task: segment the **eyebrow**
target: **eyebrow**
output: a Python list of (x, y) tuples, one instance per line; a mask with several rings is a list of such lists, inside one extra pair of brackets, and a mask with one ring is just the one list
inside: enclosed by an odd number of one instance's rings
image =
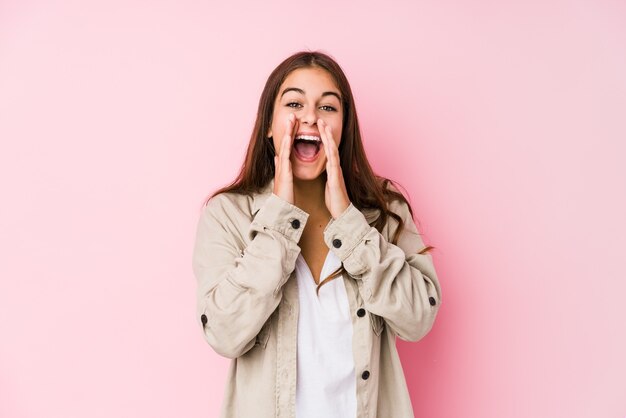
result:
[[(290, 91), (294, 91), (303, 95), (305, 95), (305, 91), (299, 88), (293, 87), (287, 87), (281, 94), (281, 98), (286, 93)], [(334, 96), (341, 102), (341, 97), (335, 92), (331, 91), (327, 91), (321, 94), (322, 98), (323, 97), (331, 95)]]

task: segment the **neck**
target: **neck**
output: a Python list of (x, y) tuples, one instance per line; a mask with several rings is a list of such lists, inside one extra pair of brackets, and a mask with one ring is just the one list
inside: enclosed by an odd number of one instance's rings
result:
[(317, 178), (312, 180), (302, 180), (295, 178), (293, 183), (295, 204), (297, 206), (309, 214), (315, 213), (328, 212), (325, 204), (325, 193), (326, 179), (325, 172)]

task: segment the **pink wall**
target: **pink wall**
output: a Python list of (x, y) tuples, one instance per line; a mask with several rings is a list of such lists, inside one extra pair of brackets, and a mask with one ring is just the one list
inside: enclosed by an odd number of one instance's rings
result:
[(195, 281), (191, 269), (191, 249), (203, 196), (234, 177), (248, 141), (262, 84), (273, 67), (290, 53), (306, 48), (326, 50), (338, 59), (352, 82), (369, 155), (376, 170), (402, 183), (409, 191), (427, 242), (437, 247), (434, 256), (442, 284), (444, 302), (433, 331), (419, 343), (398, 343), (416, 412), (420, 417), (623, 417), (626, 413), (626, 364), (624, 252), (626, 245), (626, 148), (626, 3), (620, 0), (520, 1), (310, 2), (90, 1), (1, 0), (0, 5), (0, 255), (0, 416), (14, 418), (217, 417), (228, 360), (220, 358), (203, 340), (195, 318)]

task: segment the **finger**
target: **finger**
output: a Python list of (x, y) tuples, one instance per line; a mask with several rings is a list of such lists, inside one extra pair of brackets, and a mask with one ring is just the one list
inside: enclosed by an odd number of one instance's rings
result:
[(291, 126), (291, 132), (287, 134), (288, 138), (288, 145), (289, 152), (286, 157), (286, 158), (289, 162), (289, 167), (291, 167), (290, 158), (291, 152), (293, 148), (294, 141), (298, 131), (299, 127), (299, 121), (295, 115), (296, 114), (292, 114), (293, 116), (293, 122)]
[(332, 131), (329, 125), (328, 125), (321, 119), (318, 120), (318, 125), (320, 128), (320, 135), (322, 139), (325, 149), (328, 164), (335, 170), (338, 165), (338, 153), (337, 148), (332, 135)]
[(295, 116), (292, 112), (288, 117), (286, 124), (286, 130), (282, 140), (281, 146), (280, 157), (283, 161), (289, 159), (292, 145), (294, 123), (295, 119)]
[(290, 146), (293, 147), (293, 143), (298, 132), (299, 128), (300, 120), (294, 116), (294, 121)]
[(325, 129), (327, 137), (327, 140), (330, 145), (330, 162), (331, 166), (335, 169), (335, 175), (337, 175), (336, 171), (339, 165), (338, 163), (337, 154), (337, 150), (336, 145), (332, 137), (332, 134), (330, 126), (326, 125), (325, 124)]
[(327, 160), (328, 163), (329, 161), (329, 149), (330, 145), (328, 144), (328, 140), (326, 134), (324, 121), (322, 119), (318, 119), (317, 123), (320, 134), (320, 137), (322, 141), (324, 147), (325, 153)]
[(330, 145), (331, 143), (332, 155), (332, 164), (334, 164), (340, 171), (340, 158), (339, 156), (338, 147), (334, 139), (334, 137), (332, 131), (332, 127), (329, 125), (325, 124), (326, 126), (327, 135)]
[(326, 127), (327, 126), (323, 120), (319, 119), (318, 122), (318, 126), (320, 133), (326, 156), (326, 162), (327, 186), (326, 190), (329, 191), (335, 188), (338, 182), (336, 165), (332, 163), (333, 159), (332, 158), (333, 154), (331, 141), (330, 141)]

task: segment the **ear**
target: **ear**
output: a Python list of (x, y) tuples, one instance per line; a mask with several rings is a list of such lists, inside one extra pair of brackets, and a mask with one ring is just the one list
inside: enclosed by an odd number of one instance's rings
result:
[(266, 136), (267, 138), (271, 138), (272, 136), (272, 132), (271, 125), (268, 129), (267, 135)]

